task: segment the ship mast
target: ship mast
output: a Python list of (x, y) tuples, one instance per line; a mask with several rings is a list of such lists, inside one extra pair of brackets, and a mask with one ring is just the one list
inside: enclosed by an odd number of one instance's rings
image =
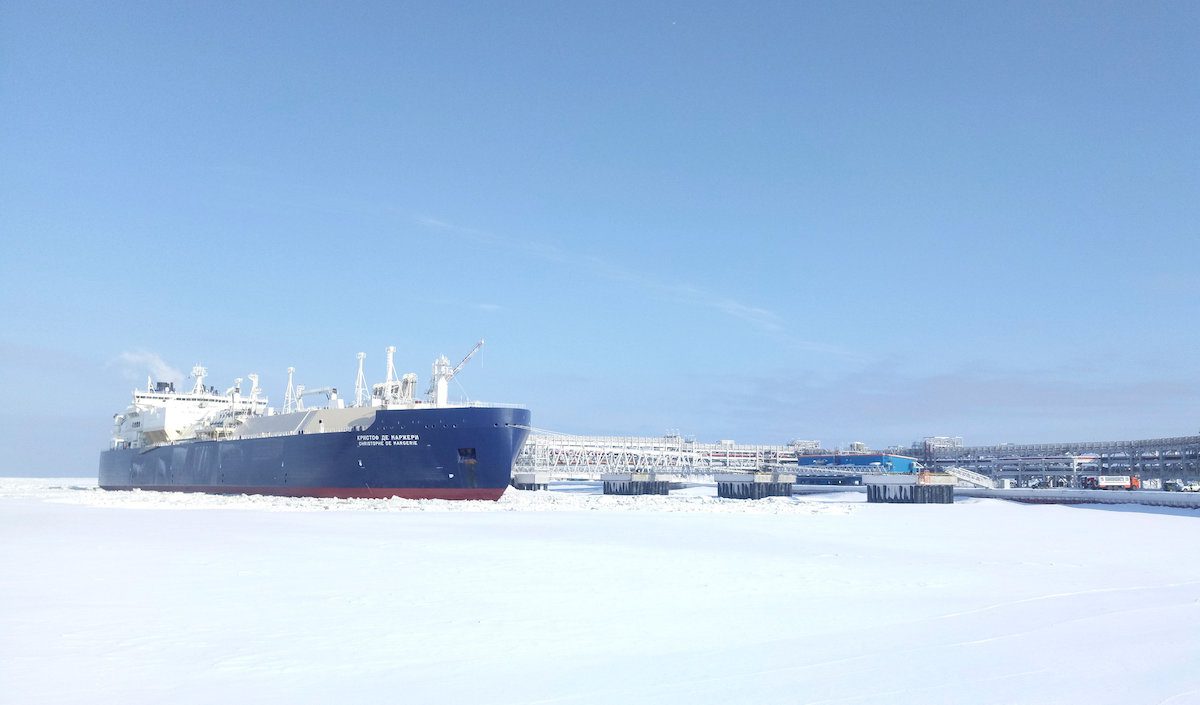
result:
[(260, 392), (259, 377), (256, 373), (249, 373), (247, 376), (251, 382), (250, 400), (252, 407), (256, 404)]
[(357, 353), (358, 368), (355, 386), (355, 407), (361, 407), (366, 406), (368, 399), (368, 393), (363, 366), (366, 355), (364, 352)]
[(196, 380), (193, 387), (192, 392), (194, 394), (200, 394), (205, 392), (204, 381), (207, 374), (207, 369), (201, 365), (198, 364), (192, 367), (192, 377)]
[(296, 394), (293, 383), (293, 376), (295, 369), (294, 367), (287, 367), (288, 378), (287, 387), (285, 393), (283, 405), (283, 413), (290, 413), (295, 410), (296, 400)]
[(396, 346), (388, 346), (386, 349), (386, 360), (387, 374), (385, 384), (390, 386), (392, 382), (396, 380), (397, 376), (394, 364), (394, 354), (396, 350)]

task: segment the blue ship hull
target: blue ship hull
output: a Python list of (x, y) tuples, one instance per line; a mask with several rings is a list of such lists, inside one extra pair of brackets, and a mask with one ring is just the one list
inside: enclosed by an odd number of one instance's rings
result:
[(530, 412), (526, 409), (489, 407), (378, 410), (373, 423), (364, 430), (300, 434), (260, 438), (185, 441), (148, 448), (116, 449), (100, 453), (99, 486), (104, 489), (123, 490), (138, 488), (143, 490), (329, 497), (387, 497), (497, 500), (509, 485), (513, 464), (529, 432)]

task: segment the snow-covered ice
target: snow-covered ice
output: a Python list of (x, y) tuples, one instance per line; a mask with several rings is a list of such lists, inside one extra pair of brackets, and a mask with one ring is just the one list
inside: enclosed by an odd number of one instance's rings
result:
[(573, 492), (508, 492), (500, 502), (296, 499), (99, 491), (92, 480), (0, 480), (0, 703), (83, 703), (342, 702), (450, 703), (1200, 703), (1200, 511), (1113, 511), (971, 499), (954, 505), (868, 505), (855, 493), (747, 502), (715, 499), (699, 488), (671, 497), (602, 497), (585, 484)]

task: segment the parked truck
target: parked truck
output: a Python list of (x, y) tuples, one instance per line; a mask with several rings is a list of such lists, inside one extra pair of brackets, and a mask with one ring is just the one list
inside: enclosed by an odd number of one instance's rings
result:
[(1087, 477), (1082, 478), (1082, 483), (1085, 488), (1093, 489), (1116, 490), (1131, 490), (1140, 489), (1141, 483), (1139, 476), (1122, 475), (1124, 476), (1109, 476)]

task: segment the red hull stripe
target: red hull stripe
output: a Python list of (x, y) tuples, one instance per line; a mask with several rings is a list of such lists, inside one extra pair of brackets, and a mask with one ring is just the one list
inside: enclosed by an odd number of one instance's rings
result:
[(150, 491), (204, 493), (227, 495), (263, 495), (297, 497), (357, 498), (385, 498), (398, 497), (408, 499), (485, 500), (498, 500), (506, 488), (388, 488), (304, 487), (251, 487), (170, 485), (166, 486), (101, 486), (106, 490), (126, 490), (139, 489)]

